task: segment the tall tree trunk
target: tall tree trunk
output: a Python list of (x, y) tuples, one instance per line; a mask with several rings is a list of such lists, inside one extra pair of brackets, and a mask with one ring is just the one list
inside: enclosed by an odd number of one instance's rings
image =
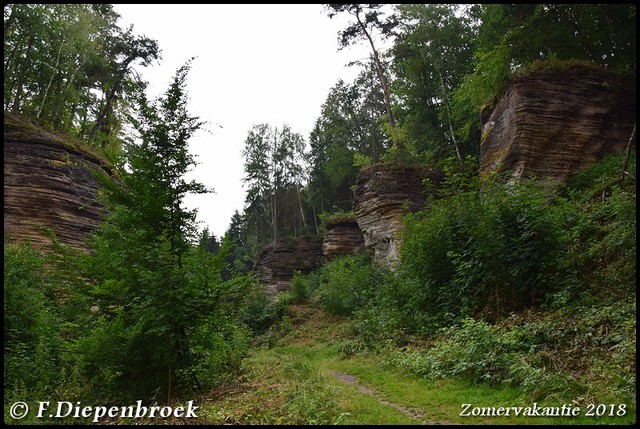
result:
[(277, 216), (276, 197), (275, 186), (271, 193), (271, 220), (272, 224), (273, 242), (273, 247), (275, 248), (278, 239)]
[(301, 216), (302, 225), (306, 231), (307, 228), (307, 224), (305, 218), (303, 209), (301, 201), (300, 190), (300, 189), (297, 183), (296, 186), (296, 188), (299, 205), (300, 212)]
[(16, 91), (16, 94), (12, 108), (12, 112), (18, 112), (20, 107), (20, 103), (22, 96), (22, 90), (27, 73), (30, 67), (30, 61), (32, 49), (35, 38), (34, 36), (31, 36), (28, 43), (27, 52), (25, 60), (19, 80), (18, 87)]
[(386, 110), (389, 121), (391, 127), (395, 127), (395, 121), (394, 117), (392, 113), (390, 101), (390, 93), (381, 62), (373, 41), (371, 37), (365, 28), (363, 24), (361, 24), (364, 32), (372, 48), (374, 61), (381, 84), (382, 87)]
[[(81, 69), (88, 59), (88, 54), (71, 73), (67, 81), (67, 84), (62, 92), (65, 96), (65, 97), (61, 97), (61, 102), (55, 108), (55, 112), (52, 118), (52, 122), (56, 123), (64, 106), (64, 100), (75, 79), (77, 72)], [(86, 119), (86, 112), (85, 117)]]
[(52, 72), (51, 77), (48, 83), (42, 98), (40, 105), (36, 114), (36, 117), (39, 118), (43, 109), (49, 91), (57, 71), (59, 65), (61, 53), (65, 41), (65, 37), (63, 36), (58, 52), (55, 65)]
[(452, 124), (450, 105), (446, 91), (443, 75), (440, 69), (437, 70), (440, 76), (441, 81), (441, 85), (442, 95), (445, 106), (447, 112), (448, 120), (448, 124), (451, 136), (452, 141), (460, 164), (463, 164), (463, 160), (461, 154), (457, 140), (456, 141), (454, 130)]
[(315, 204), (312, 204), (312, 210), (314, 222), (315, 230), (317, 235), (319, 235), (320, 234), (317, 221), (317, 217), (315, 208)]
[(630, 150), (633, 142), (636, 138), (636, 123), (634, 123), (634, 126), (630, 137), (627, 143), (625, 151), (625, 157), (622, 171), (621, 176), (621, 182), (623, 182), (626, 174), (628, 174), (627, 170), (629, 158), (630, 156)]
[(6, 41), (8, 31), (9, 31), (15, 20), (15, 9), (18, 5), (14, 4), (11, 8), (11, 11), (9, 16), (6, 21), (5, 19), (4, 26), (4, 37)]
[(102, 125), (112, 107), (111, 108), (116, 93), (125, 77), (128, 70), (128, 67), (135, 58), (134, 57), (130, 57), (125, 60), (122, 66), (121, 72), (108, 94), (106, 100), (104, 108), (101, 111), (90, 133), (88, 140), (89, 142), (93, 142), (97, 133), (97, 132)]
[(15, 57), (16, 52), (18, 52), (22, 47), (23, 40), (21, 38), (16, 45), (15, 45), (10, 54), (6, 57), (4, 65), (4, 69), (5, 77), (9, 74), (9, 71)]
[[(356, 17), (362, 30), (369, 42), (373, 52), (373, 57), (383, 91), (385, 106), (390, 126), (395, 129), (395, 120), (392, 112), (390, 100), (390, 93), (387, 81), (385, 76), (384, 71), (379, 55), (372, 38), (363, 22), (361, 21), (360, 16), (356, 13)], [(402, 143), (400, 142), (393, 142), (401, 148)]]

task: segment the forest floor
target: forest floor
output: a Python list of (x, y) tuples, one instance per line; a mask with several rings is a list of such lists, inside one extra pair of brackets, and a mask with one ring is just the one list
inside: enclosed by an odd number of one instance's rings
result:
[[(515, 388), (475, 386), (453, 380), (427, 380), (383, 365), (383, 356), (358, 349), (348, 319), (330, 316), (310, 305), (292, 305), (289, 313), (276, 329), (260, 337), (244, 362), (243, 375), (237, 383), (219, 388), (199, 400), (198, 423), (215, 424), (354, 424), (381, 425), (404, 424), (461, 424), (482, 425), (511, 424), (594, 424), (629, 423), (628, 419), (586, 417), (584, 408), (574, 417), (522, 416), (528, 411), (542, 413), (543, 407), (576, 407), (549, 399), (543, 400), (530, 400)], [(496, 412), (501, 407), (510, 408), (509, 416), (501, 415), (487, 416), (491, 411)], [(520, 416), (513, 415), (518, 407)]]

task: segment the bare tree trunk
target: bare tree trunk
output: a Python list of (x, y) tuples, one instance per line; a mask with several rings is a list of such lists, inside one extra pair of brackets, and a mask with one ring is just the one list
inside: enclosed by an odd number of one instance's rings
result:
[(44, 93), (39, 107), (36, 116), (39, 119), (42, 111), (51, 86), (58, 69), (61, 53), (65, 41), (65, 37), (63, 36), (58, 52), (55, 65), (50, 79)]
[[(68, 79), (67, 84), (62, 92), (63, 94), (67, 94), (71, 86), (75, 80), (76, 75), (78, 71), (82, 68), (88, 59), (88, 56), (86, 56), (75, 69), (70, 75)], [(62, 104), (58, 104), (55, 109), (55, 112), (52, 118), (52, 123), (57, 123), (58, 119), (60, 115), (60, 111), (62, 110), (63, 106)], [(86, 113), (85, 118), (86, 120)]]
[(31, 36), (29, 40), (25, 61), (20, 77), (16, 94), (12, 108), (12, 112), (18, 112), (22, 95), (22, 91), (28, 70), (30, 66), (30, 61), (31, 53), (34, 41), (34, 36)]
[(444, 79), (442, 73), (440, 69), (437, 69), (441, 79), (441, 85), (443, 101), (444, 101), (447, 112), (449, 129), (450, 131), (452, 141), (454, 145), (457, 156), (461, 165), (463, 161), (457, 140), (456, 141), (455, 135), (452, 124), (451, 113), (449, 102), (446, 92), (446, 88), (444, 83)]
[(621, 182), (623, 182), (625, 177), (625, 175), (629, 174), (627, 171), (629, 158), (630, 156), (630, 151), (632, 144), (636, 137), (636, 123), (634, 123), (634, 126), (630, 137), (627, 143), (625, 151), (625, 156), (624, 163), (621, 175)]
[(315, 204), (312, 204), (312, 208), (314, 223), (316, 233), (318, 236), (320, 232), (319, 231), (317, 221), (317, 217), (315, 208)]
[(106, 100), (105, 106), (101, 111), (90, 133), (88, 141), (91, 142), (94, 140), (98, 130), (102, 125), (108, 114), (111, 109), (112, 104), (116, 93), (125, 77), (128, 70), (128, 66), (135, 58), (130, 56), (123, 64), (121, 73), (111, 89), (108, 94)]
[[(361, 20), (359, 14), (355, 14), (356, 18), (362, 30), (369, 42), (373, 52), (373, 57), (381, 84), (383, 91), (385, 106), (390, 126), (395, 129), (395, 120), (391, 108), (389, 87), (387, 82), (379, 55), (372, 38), (363, 22)], [(396, 144), (400, 144), (399, 142), (395, 142)]]
[(273, 172), (272, 181), (273, 179), (271, 197), (272, 195), (271, 208), (272, 223), (273, 233), (273, 246), (275, 250), (276, 243), (278, 239), (277, 216), (277, 201), (276, 197), (277, 197), (278, 174), (277, 169), (278, 167), (276, 163), (277, 161), (277, 153), (278, 133), (276, 128), (273, 134), (272, 164), (272, 174)]
[(301, 215), (302, 225), (306, 230), (307, 226), (302, 205), (301, 201), (300, 190), (300, 189), (297, 183), (296, 186), (296, 188), (299, 205), (300, 213)]
[(275, 248), (278, 238), (277, 219), (276, 196), (275, 187), (272, 191), (271, 196), (271, 215), (272, 219), (273, 237), (273, 247)]

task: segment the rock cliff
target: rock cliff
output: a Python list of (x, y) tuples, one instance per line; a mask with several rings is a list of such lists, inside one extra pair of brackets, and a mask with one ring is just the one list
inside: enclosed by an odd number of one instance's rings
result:
[(365, 251), (364, 238), (362, 233), (355, 218), (344, 218), (326, 222), (326, 232), (323, 239), (323, 247), (322, 247), (324, 258), (328, 260), (340, 255), (351, 254), (355, 254)]
[(564, 181), (572, 175), (605, 155), (623, 150), (631, 134), (636, 117), (635, 76), (625, 77), (593, 67), (576, 65), (560, 69), (548, 69), (532, 72), (511, 80), (493, 110), (482, 112), (483, 124), (480, 167), (482, 176), (486, 176), (493, 172), (510, 174), (514, 177), (534, 176), (540, 179), (555, 179)]
[(322, 249), (322, 238), (318, 236), (302, 236), (278, 240), (275, 246), (271, 244), (265, 246), (258, 255), (253, 270), (258, 280), (266, 289), (269, 299), (273, 301), (278, 292), (289, 290), (294, 272), (299, 271), (303, 274), (307, 274), (319, 267), (323, 260)]
[(393, 268), (399, 261), (399, 249), (401, 244), (404, 215), (409, 212), (415, 212), (425, 207), (427, 200), (423, 181), (428, 178), (434, 185), (442, 181), (442, 173), (436, 170), (421, 168), (405, 168), (395, 167), (384, 164), (378, 164), (361, 171), (357, 177), (353, 205), (357, 222), (363, 234), (365, 246), (374, 263), (387, 265)]
[(35, 246), (44, 249), (51, 241), (41, 227), (51, 228), (60, 242), (84, 251), (89, 251), (85, 241), (93, 230), (99, 225), (106, 215), (104, 206), (96, 202), (99, 186), (92, 173), (95, 168), (110, 172), (106, 162), (97, 152), (69, 136), (49, 130), (37, 121), (5, 112), (4, 121), (4, 240), (29, 240)]

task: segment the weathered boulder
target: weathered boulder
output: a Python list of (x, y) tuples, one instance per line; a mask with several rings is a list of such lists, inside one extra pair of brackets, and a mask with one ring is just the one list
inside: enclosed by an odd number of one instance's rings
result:
[(51, 228), (60, 242), (83, 251), (89, 251), (85, 241), (106, 215), (105, 207), (97, 201), (99, 185), (91, 172), (95, 169), (101, 169), (110, 174), (108, 164), (98, 153), (70, 136), (50, 130), (33, 119), (5, 112), (4, 119), (4, 240), (29, 240), (34, 246), (45, 250), (51, 240), (41, 227)]
[(340, 255), (356, 254), (365, 251), (364, 238), (362, 233), (355, 218), (338, 218), (333, 220), (326, 222), (326, 232), (324, 236), (322, 248), (324, 257), (328, 260)]
[(533, 176), (542, 179), (556, 179), (562, 182), (605, 155), (622, 151), (630, 137), (636, 118), (635, 76), (623, 76), (592, 66), (574, 65), (563, 68), (550, 68), (532, 72), (512, 79), (494, 108), (483, 112), (480, 168), (483, 178), (494, 172), (499, 174), (506, 173), (516, 178)]
[(295, 271), (307, 274), (319, 267), (323, 261), (322, 248), (322, 238), (318, 236), (301, 236), (299, 237), (282, 239), (273, 244), (266, 245), (259, 254), (253, 269), (259, 282), (265, 287), (269, 299), (274, 301), (278, 292), (290, 290), (291, 280)]
[(442, 173), (434, 169), (392, 166), (385, 164), (378, 164), (363, 170), (358, 174), (356, 181), (353, 204), (357, 222), (363, 234), (365, 246), (374, 263), (381, 264), (394, 268), (399, 263), (399, 250), (401, 246), (403, 225), (403, 218), (406, 213), (418, 211), (426, 206), (425, 184), (423, 180), (428, 179), (434, 184), (438, 184), (442, 179)]

